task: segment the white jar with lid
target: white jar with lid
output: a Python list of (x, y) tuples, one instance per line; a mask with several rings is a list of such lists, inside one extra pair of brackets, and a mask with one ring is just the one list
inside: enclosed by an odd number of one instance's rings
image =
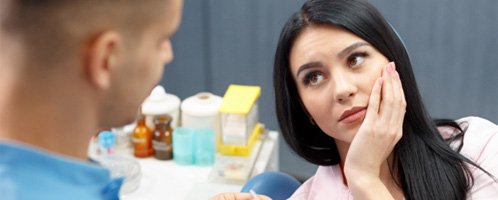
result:
[(146, 123), (148, 127), (154, 130), (153, 118), (158, 115), (169, 114), (172, 118), (171, 126), (174, 130), (179, 124), (179, 119), (180, 99), (176, 96), (172, 94), (166, 93), (165, 89), (160, 84), (154, 88), (149, 96), (145, 100), (142, 105), (142, 112), (146, 117)]
[(220, 128), (219, 109), (222, 102), (222, 98), (211, 93), (207, 92), (201, 92), (184, 100), (181, 105), (182, 117), (182, 127), (193, 128), (210, 128), (214, 130), (217, 135), (220, 134)]

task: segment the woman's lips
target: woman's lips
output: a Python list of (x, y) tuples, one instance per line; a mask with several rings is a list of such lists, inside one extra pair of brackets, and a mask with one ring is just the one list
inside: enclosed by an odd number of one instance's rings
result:
[(360, 119), (361, 119), (365, 116), (366, 112), (366, 107), (353, 107), (353, 108), (344, 112), (341, 116), (339, 120), (339, 122), (346, 123), (351, 123), (355, 122)]

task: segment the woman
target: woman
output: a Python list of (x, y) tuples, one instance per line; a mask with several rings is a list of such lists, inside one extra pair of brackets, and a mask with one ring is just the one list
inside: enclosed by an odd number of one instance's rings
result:
[[(297, 154), (312, 163), (319, 165), (317, 172), (298, 189), (290, 199), (379, 199), (494, 199), (498, 194), (498, 139), (498, 126), (484, 119), (473, 117), (456, 120), (432, 120), (425, 108), (421, 99), (406, 50), (394, 31), (377, 10), (367, 2), (359, 0), (310, 0), (305, 3), (299, 12), (292, 15), (283, 28), (275, 57), (274, 82), (277, 117), (284, 139)], [(229, 193), (216, 196), (221, 199), (251, 199), (250, 195)]]
[(291, 199), (390, 199), (474, 199), (495, 197), (498, 193), (498, 184), (495, 177), (498, 173), (498, 127), (490, 122), (480, 118), (467, 118), (455, 121), (447, 120), (433, 121), (423, 105), (406, 50), (394, 31), (376, 9), (367, 2), (358, 0), (310, 0), (305, 3), (299, 12), (292, 15), (283, 28), (275, 57), (274, 74), (274, 83), (278, 121), (285, 140), (298, 155), (319, 166), (315, 176), (305, 182), (294, 194)]

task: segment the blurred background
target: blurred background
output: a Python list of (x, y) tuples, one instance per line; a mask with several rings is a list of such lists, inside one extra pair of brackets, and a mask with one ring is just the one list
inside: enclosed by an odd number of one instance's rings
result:
[[(403, 0), (370, 0), (397, 30), (407, 47), (414, 69), (418, 84), (426, 105), (433, 117), (456, 118), (473, 115), (483, 117), (498, 124), (498, 0), (477, 0), (473, 1), (461, 0), (419, 0), (415, 1)], [(199, 92), (206, 90), (222, 97), (229, 84), (261, 85), (262, 93), (259, 101), (261, 122), (271, 129), (278, 130), (275, 112), (272, 79), (273, 58), (281, 28), (289, 16), (300, 8), (305, 0), (185, 0), (182, 22), (178, 32), (173, 39), (175, 58), (173, 62), (166, 67), (166, 72), (161, 83), (169, 93), (179, 96), (182, 100)], [(316, 167), (296, 156), (280, 137), (280, 170), (303, 180), (313, 175)]]

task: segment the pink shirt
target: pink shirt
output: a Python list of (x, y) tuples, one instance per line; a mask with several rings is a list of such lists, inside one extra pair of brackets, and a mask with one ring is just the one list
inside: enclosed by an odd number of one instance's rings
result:
[[(475, 117), (468, 117), (457, 120), (462, 126), (467, 128), (464, 138), (464, 144), (460, 153), (470, 159), (474, 161), (480, 166), (494, 176), (498, 178), (498, 126), (491, 122), (481, 118)], [(351, 194), (347, 186), (343, 184), (343, 176), (338, 164), (333, 166), (320, 166), (313, 177), (309, 179), (299, 187), (293, 195), (288, 199), (293, 200), (306, 200), (337, 199), (341, 200), (349, 199), (353, 199)], [(468, 199), (494, 199), (498, 198), (498, 183), (482, 171), (471, 167), (474, 178), (474, 185), (468, 195)], [(453, 134), (451, 129), (440, 128), (443, 137)]]

